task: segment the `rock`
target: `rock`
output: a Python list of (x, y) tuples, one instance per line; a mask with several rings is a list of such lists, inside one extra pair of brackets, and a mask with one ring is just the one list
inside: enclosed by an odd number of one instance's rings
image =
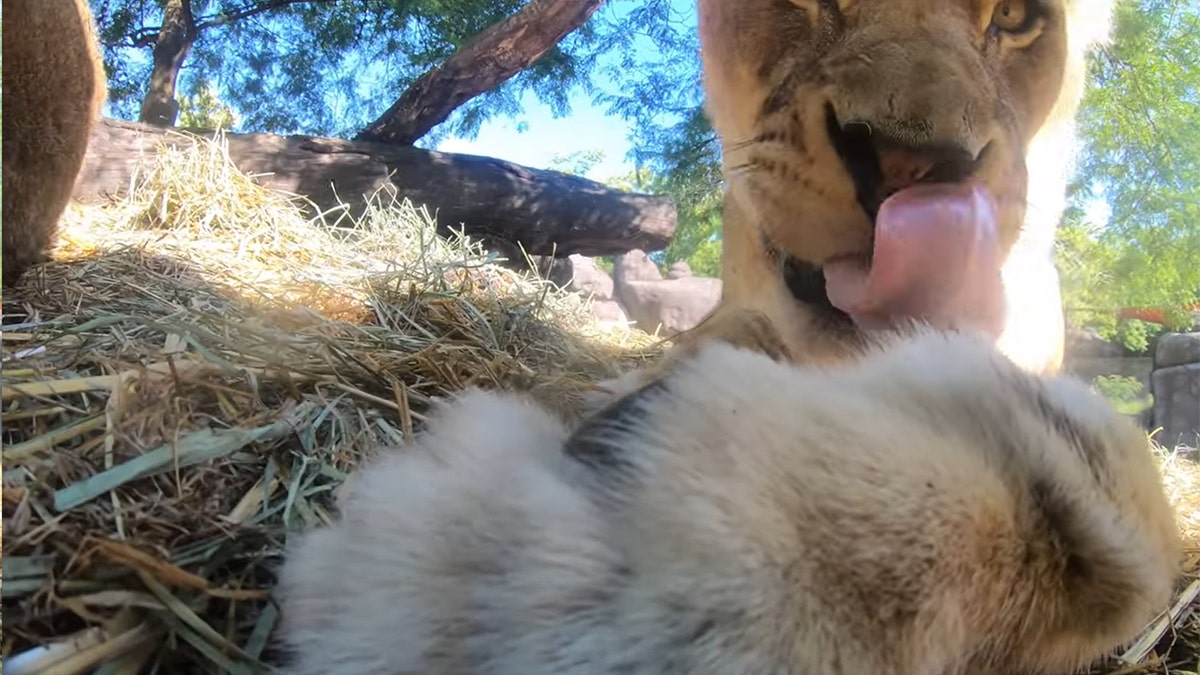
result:
[(1155, 357), (1155, 364), (1157, 368), (1166, 368), (1193, 363), (1200, 363), (1200, 332), (1192, 332), (1190, 333), (1168, 333), (1159, 337), (1156, 348)]
[(720, 298), (721, 280), (693, 276), (688, 263), (680, 261), (672, 265), (669, 275), (665, 280), (659, 268), (643, 250), (633, 250), (614, 259), (614, 273), (610, 276), (598, 268), (592, 259), (577, 255), (568, 256), (572, 278), (564, 287), (592, 297), (592, 311), (601, 322), (633, 323), (642, 330), (666, 336), (692, 328), (710, 312)]
[(629, 319), (626, 313), (619, 303), (614, 300), (599, 300), (593, 299), (590, 305), (591, 314), (596, 317), (597, 321), (603, 324), (614, 324), (629, 325)]
[(693, 276), (690, 266), (686, 261), (680, 260), (672, 264), (669, 269), (667, 275), (667, 279), (675, 279), (689, 277)]
[(563, 287), (591, 296), (596, 300), (603, 301), (610, 301), (614, 299), (614, 282), (612, 277), (598, 267), (592, 258), (578, 255), (570, 255), (568, 259), (567, 273), (569, 278)]
[(615, 257), (613, 279), (618, 286), (627, 281), (640, 281), (661, 280), (663, 277), (658, 267), (643, 250), (634, 250)]
[(578, 293), (590, 301), (589, 310), (601, 324), (617, 323), (628, 326), (629, 319), (623, 308), (614, 298), (614, 282), (611, 276), (597, 266), (595, 260), (589, 257), (574, 254), (561, 260), (561, 265), (556, 266), (550, 280), (564, 289)]
[(1191, 447), (1200, 447), (1200, 362), (1157, 369), (1152, 376), (1152, 382), (1154, 398), (1154, 422), (1163, 429), (1156, 438), (1165, 448), (1180, 445)]
[(1118, 358), (1125, 355), (1125, 350), (1120, 346), (1107, 341), (1100, 337), (1098, 333), (1091, 329), (1069, 330), (1066, 336), (1065, 359), (1100, 358)]
[(644, 331), (654, 333), (657, 329), (661, 335), (668, 336), (694, 327), (714, 308), (720, 298), (722, 285), (719, 279), (700, 277), (686, 277), (675, 279), (643, 280), (631, 280), (617, 285), (618, 297), (630, 318)]

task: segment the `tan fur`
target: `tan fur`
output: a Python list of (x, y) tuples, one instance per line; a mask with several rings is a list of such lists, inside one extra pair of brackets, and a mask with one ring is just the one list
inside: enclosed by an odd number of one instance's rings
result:
[(1035, 378), (999, 355), (984, 340), (919, 333), (841, 370), (801, 369), (718, 343), (703, 348), (666, 377), (616, 402), (572, 433), (543, 410), (517, 397), (473, 392), (435, 417), (428, 433), (411, 448), (388, 452), (356, 475), (337, 524), (308, 533), (293, 545), (281, 574), (282, 636), (294, 675), (392, 673), (490, 673), (494, 675), (801, 673), (831, 675), (1025, 675), (1064, 673), (1130, 638), (1168, 602), (1180, 555), (1177, 529), (1143, 434), (1076, 380)]
[[(876, 131), (916, 146), (955, 146), (974, 153), (990, 146), (976, 176), (994, 192), (1000, 205), (1007, 314), (998, 347), (1017, 363), (1033, 371), (1055, 371), (1061, 366), (1064, 330), (1058, 276), (1051, 259), (1054, 232), (1061, 214), (1074, 133), (1073, 120), (1083, 88), (1086, 49), (1108, 35), (1113, 0), (1046, 0), (1047, 16), (1034, 32), (991, 40), (984, 35), (998, 0), (698, 0), (708, 114), (721, 137), (728, 188), (725, 205), (723, 270), (724, 298), (709, 321), (677, 340), (686, 351), (711, 338), (741, 343), (746, 312), (764, 314), (778, 328), (793, 358), (809, 361), (839, 359), (859, 353), (863, 336), (855, 329), (827, 321), (795, 300), (783, 281), (780, 259), (763, 246), (766, 238), (785, 255), (818, 266), (833, 256), (869, 251), (873, 225), (856, 198), (855, 186), (826, 129), (827, 104), (840, 120), (861, 119)], [(1036, 4), (1014, 0), (1013, 6)]]
[(106, 96), (105, 77), (93, 20), (85, 0), (4, 0), (3, 79), (3, 286), (11, 286), (29, 267), (44, 260), (56, 237), (58, 220), (66, 206), (83, 162), (88, 140)]

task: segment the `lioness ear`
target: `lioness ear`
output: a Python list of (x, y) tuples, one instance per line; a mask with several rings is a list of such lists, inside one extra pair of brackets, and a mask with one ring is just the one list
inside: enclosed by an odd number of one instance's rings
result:
[(614, 496), (637, 485), (641, 471), (641, 458), (635, 455), (636, 440), (650, 426), (648, 421), (652, 414), (654, 401), (668, 394), (667, 378), (658, 378), (611, 403), (587, 419), (568, 437), (563, 446), (563, 455), (581, 469), (577, 474), (587, 484), (601, 493)]

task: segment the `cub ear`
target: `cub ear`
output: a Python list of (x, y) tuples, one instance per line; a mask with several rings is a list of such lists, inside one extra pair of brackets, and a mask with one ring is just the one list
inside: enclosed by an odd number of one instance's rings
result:
[(1075, 663), (1131, 639), (1169, 603), (1182, 555), (1174, 508), (1167, 499), (1144, 432), (1119, 416), (1082, 383), (1063, 378), (1038, 387), (1039, 381), (1028, 378), (1020, 400), (1030, 406), (1040, 424), (1059, 439), (1054, 451), (1036, 457), (1028, 494), (1041, 534), (1033, 538), (1025, 562), (1036, 591), (1034, 611), (1028, 613), (1041, 621), (1025, 621), (1031, 651), (1044, 663)]
[(580, 477), (584, 483), (601, 494), (615, 496), (635, 488), (639, 483), (643, 469), (642, 458), (637, 455), (637, 442), (652, 425), (654, 403), (669, 394), (668, 378), (659, 378), (617, 399), (583, 421), (567, 439), (563, 445), (563, 456), (578, 470), (571, 472)]
[(1047, 484), (1034, 485), (1034, 495), (1051, 534), (1049, 550), (1034, 549), (1030, 574), (1039, 588), (1031, 614), (1041, 620), (1026, 622), (1026, 645), (1035, 664), (1074, 667), (1119, 644), (1128, 643), (1160, 611), (1166, 609), (1175, 577), (1174, 557), (1146, 531), (1157, 529), (1158, 523), (1139, 522), (1138, 518), (1115, 507)]

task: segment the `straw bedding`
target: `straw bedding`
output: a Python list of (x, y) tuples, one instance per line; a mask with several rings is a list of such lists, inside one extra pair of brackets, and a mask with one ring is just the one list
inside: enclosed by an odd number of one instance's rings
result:
[[(437, 237), (429, 214), (405, 204), (377, 204), (350, 229), (306, 220), (293, 200), (264, 190), (232, 166), (219, 142), (163, 153), (139, 174), (130, 196), (103, 207), (70, 207), (55, 261), (39, 268), (3, 299), (3, 656), (7, 672), (25, 663), (41, 673), (251, 673), (272, 659), (269, 637), (279, 616), (268, 595), (288, 532), (330, 521), (338, 488), (349, 471), (380, 444), (404, 444), (419, 428), (430, 402), (470, 386), (522, 389), (566, 415), (592, 383), (658, 354), (663, 345), (643, 332), (594, 325), (582, 298), (499, 266), (469, 240)], [(1200, 626), (1194, 612), (1200, 553), (1191, 545), (1179, 603), (1137, 643), (1096, 673), (1195, 673)], [(1200, 527), (1200, 476), (1192, 459), (1162, 451), (1165, 473), (1190, 542)]]

